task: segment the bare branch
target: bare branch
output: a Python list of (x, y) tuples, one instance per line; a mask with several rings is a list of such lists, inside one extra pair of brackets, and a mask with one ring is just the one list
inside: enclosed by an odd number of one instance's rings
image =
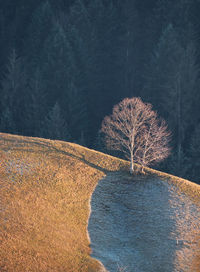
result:
[(143, 166), (147, 166), (160, 161), (166, 158), (169, 154), (170, 150), (168, 145), (170, 134), (167, 129), (167, 125), (164, 121), (157, 118), (157, 113), (152, 110), (152, 105), (147, 103), (143, 103), (141, 99), (132, 97), (134, 98), (126, 98), (118, 104), (114, 106), (113, 110), (112, 115), (105, 117), (102, 123), (102, 128), (101, 130), (105, 135), (106, 144), (109, 149), (120, 150), (126, 155), (128, 155), (131, 161), (131, 168), (133, 171), (133, 163), (137, 162)]

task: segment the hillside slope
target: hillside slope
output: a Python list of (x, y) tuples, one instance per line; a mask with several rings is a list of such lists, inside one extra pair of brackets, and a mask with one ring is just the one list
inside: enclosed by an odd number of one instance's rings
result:
[(183, 193), (177, 191), (177, 187), (161, 179), (151, 177), (147, 178), (138, 177), (131, 180), (123, 175), (114, 173), (111, 173), (99, 182), (92, 196), (91, 204), (92, 212), (89, 221), (89, 232), (93, 251), (92, 256), (100, 260), (108, 271), (113, 272), (119, 271), (136, 272), (200, 272), (200, 243), (198, 242), (200, 237), (200, 206), (196, 205), (188, 196)]
[[(74, 272), (99, 271), (103, 268), (98, 261), (91, 257), (90, 238), (88, 234), (88, 222), (90, 214), (90, 200), (92, 195), (92, 211), (89, 223), (89, 232), (94, 213), (93, 200), (102, 180), (112, 174), (116, 179), (115, 187), (119, 187), (119, 174), (122, 180), (128, 180), (131, 185), (138, 177), (133, 177), (128, 174), (128, 162), (71, 143), (11, 135), (0, 133), (0, 140), (0, 208), (0, 271), (63, 271)], [(147, 174), (143, 181), (160, 180), (165, 183), (176, 186), (176, 194), (184, 194), (198, 208), (200, 197), (200, 185), (150, 169), (145, 169)], [(105, 216), (110, 214), (104, 208)], [(93, 246), (94, 237), (90, 234)]]
[(0, 271), (55, 271), (66, 271), (70, 272), (83, 271), (97, 271), (100, 266), (98, 262), (90, 257), (91, 250), (87, 229), (90, 210), (89, 202), (92, 193), (99, 180), (108, 172), (118, 170), (126, 167), (127, 163), (122, 161), (71, 143), (24, 137), (5, 134), (0, 134), (0, 161), (1, 165), (0, 180), (0, 208)]

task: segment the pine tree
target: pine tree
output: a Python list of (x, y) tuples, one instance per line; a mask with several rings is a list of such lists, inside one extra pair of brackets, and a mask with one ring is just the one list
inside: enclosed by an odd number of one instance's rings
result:
[(85, 145), (88, 141), (88, 126), (89, 128), (88, 119), (88, 113), (87, 106), (84, 94), (81, 92), (82, 90), (77, 88), (72, 82), (66, 94), (67, 107), (67, 111), (68, 121), (71, 133), (74, 141), (81, 143)]
[(45, 0), (40, 3), (37, 8), (32, 15), (31, 21), (27, 30), (24, 48), (24, 54), (26, 57), (30, 67), (35, 71), (39, 66), (40, 69), (43, 64), (41, 58), (41, 54), (44, 47), (45, 42), (48, 36), (48, 34), (52, 26), (54, 15), (52, 11), (51, 6), (48, 0)]
[(139, 21), (139, 14), (136, 7), (136, 1), (130, 0), (125, 0), (122, 5), (122, 11), (121, 11), (123, 35), (122, 52), (123, 56), (122, 57), (123, 69), (121, 70), (125, 73), (123, 74), (124, 80), (124, 84), (123, 88), (124, 96), (130, 96), (135, 95), (138, 91), (140, 72), (141, 59), (142, 54), (140, 54), (141, 47), (140, 44), (141, 37)]
[(101, 131), (100, 129), (97, 133), (94, 143), (94, 149), (100, 151), (104, 153), (108, 153), (108, 151), (105, 144), (105, 139), (104, 135)]
[[(22, 59), (17, 56), (15, 49), (13, 49), (10, 56), (8, 61), (7, 70), (1, 84), (2, 84), (1, 93), (1, 122), (4, 128), (9, 127), (9, 132), (18, 133), (23, 133), (23, 117), (24, 99), (24, 95), (26, 91), (26, 76), (24, 70), (23, 63)], [(9, 118), (9, 126), (5, 125)], [(11, 128), (11, 123), (14, 128)], [(5, 120), (2, 119), (5, 118)], [(3, 131), (6, 132), (8, 131)]]
[(146, 93), (149, 92), (149, 99), (159, 110), (162, 116), (166, 118), (174, 135), (173, 136), (174, 147), (176, 151), (176, 160), (172, 159), (175, 163), (174, 168), (176, 170), (175, 174), (182, 175), (184, 166), (182, 155), (187, 153), (186, 147), (188, 131), (189, 131), (192, 124), (195, 120), (194, 116), (195, 106), (193, 98), (197, 93), (198, 81), (198, 69), (196, 63), (196, 53), (194, 44), (191, 40), (183, 44), (180, 36), (176, 29), (170, 24), (163, 33), (152, 60), (149, 70), (150, 72), (147, 77)]
[(44, 121), (41, 130), (43, 137), (52, 139), (63, 140), (69, 141), (70, 137), (68, 126), (62, 115), (60, 107), (58, 102), (55, 103), (55, 104), (49, 112)]
[[(63, 103), (63, 108), (66, 108), (66, 115), (71, 116), (69, 122), (72, 128), (72, 133), (74, 140), (80, 142), (81, 137), (87, 145), (91, 142), (93, 131), (93, 127), (88, 125), (88, 119), (93, 120), (94, 116), (91, 110), (93, 98), (95, 95), (95, 85), (93, 79), (93, 75), (95, 67), (94, 62), (96, 51), (95, 52), (96, 40), (91, 15), (89, 11), (88, 5), (85, 4), (86, 1), (76, 0), (70, 9), (67, 24), (62, 21), (65, 30), (66, 36), (70, 46), (69, 54), (71, 58), (68, 67), (68, 74), (70, 78), (67, 86), (63, 91), (62, 99)], [(73, 125), (74, 121), (77, 125)]]
[(94, 0), (96, 1), (91, 1), (88, 7), (89, 18), (91, 18), (91, 23), (93, 27), (93, 49), (91, 50), (92, 56), (92, 69), (90, 69), (89, 86), (89, 100), (91, 117), (93, 122), (93, 127), (96, 131), (94, 137), (98, 130), (99, 124), (102, 120), (105, 114), (109, 113), (113, 105), (118, 102), (122, 95), (121, 92), (124, 82), (121, 78), (122, 70), (123, 72), (122, 58), (124, 58), (121, 48), (122, 43), (120, 34), (122, 30), (119, 19), (119, 11), (111, 1), (106, 3), (101, 0)]
[(198, 124), (195, 129), (192, 135), (191, 140), (190, 147), (190, 151), (189, 149), (190, 155), (189, 168), (188, 175), (191, 179), (192, 180), (197, 181), (200, 185), (200, 137), (199, 139), (200, 131), (200, 124)]
[(65, 89), (66, 89), (74, 74), (75, 68), (72, 52), (72, 49), (69, 43), (66, 32), (62, 25), (57, 21), (55, 21), (54, 24), (49, 32), (42, 51), (42, 61), (43, 65), (41, 69), (41, 72), (44, 83), (44, 89), (48, 96), (47, 98), (49, 103), (52, 104), (56, 99), (60, 99)]
[(2, 114), (0, 120), (0, 126), (1, 132), (3, 132), (12, 133), (17, 131), (15, 125), (13, 118), (13, 115), (11, 111), (8, 107), (5, 107), (3, 112), (0, 114)]
[[(3, 65), (4, 67), (6, 61), (5, 59), (8, 54), (9, 47), (8, 34), (8, 27), (6, 25), (6, 17), (3, 11), (3, 9), (1, 9), (0, 12), (0, 42), (1, 40), (0, 47), (0, 53), (1, 51), (0, 58), (0, 71), (2, 71)], [(3, 74), (0, 74), (0, 78), (1, 76)]]
[(40, 70), (37, 70), (28, 81), (29, 81), (25, 98), (26, 104), (25, 102), (24, 109), (24, 120), (23, 122), (25, 127), (24, 134), (30, 136), (35, 136), (39, 137), (43, 135), (40, 134), (40, 130), (42, 126), (42, 120), (44, 119), (46, 111), (47, 105), (47, 101), (46, 96), (44, 92), (44, 84)]
[(158, 26), (161, 30), (165, 29), (166, 26), (171, 23), (172, 24), (178, 29), (179, 29), (179, 32), (182, 31), (184, 32), (188, 25), (188, 23), (190, 23), (192, 19), (191, 14), (191, 10), (196, 0), (179, 0), (175, 1), (171, 0), (166, 1), (164, 0), (158, 0), (156, 3), (155, 9), (154, 11)]

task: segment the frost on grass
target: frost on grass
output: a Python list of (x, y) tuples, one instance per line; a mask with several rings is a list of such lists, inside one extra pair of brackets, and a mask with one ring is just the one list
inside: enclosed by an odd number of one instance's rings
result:
[(149, 272), (153, 271), (162, 272), (182, 271), (187, 272), (191, 271), (196, 272), (200, 271), (199, 263), (200, 253), (199, 245), (198, 241), (200, 232), (200, 210), (185, 194), (180, 194), (175, 186), (157, 179), (129, 180), (120, 175), (112, 174), (100, 181), (93, 194), (91, 202), (91, 207), (92, 211), (89, 222), (88, 228), (91, 240), (91, 245), (93, 252), (92, 256), (100, 260), (108, 271), (112, 272), (116, 272), (119, 267), (125, 267), (127, 272)]
[(19, 159), (14, 159), (16, 160), (9, 160), (6, 165), (6, 171), (7, 173), (14, 172), (15, 172), (21, 175), (27, 174), (30, 170), (31, 169), (31, 165), (27, 164), (29, 163), (24, 162)]

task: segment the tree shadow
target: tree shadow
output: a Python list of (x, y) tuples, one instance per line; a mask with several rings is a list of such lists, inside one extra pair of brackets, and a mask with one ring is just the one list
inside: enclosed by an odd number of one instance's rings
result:
[[(91, 198), (91, 212), (89, 220), (88, 229), (91, 242), (92, 253), (92, 257), (100, 260), (108, 271), (113, 272), (117, 271), (117, 267), (127, 267), (126, 271), (143, 272), (164, 272), (179, 271), (175, 269), (177, 259), (177, 252), (183, 249), (185, 245), (179, 241), (180, 233), (178, 233), (176, 204), (177, 200), (174, 192), (167, 183), (157, 180), (150, 179), (132, 180), (124, 178), (120, 173), (109, 173), (106, 177), (99, 182)], [(179, 216), (185, 218), (185, 214)]]
[[(73, 148), (71, 145), (66, 142), (65, 143), (65, 148), (63, 147), (62, 149), (62, 144), (58, 147), (52, 145), (52, 142), (50, 142), (43, 140), (39, 139), (38, 141), (33, 138), (31, 138), (25, 137), (25, 138), (13, 136), (13, 137), (9, 135), (9, 137), (6, 136), (2, 134), (0, 136), (0, 148), (5, 151), (8, 151), (12, 149), (12, 151), (25, 151), (30, 153), (45, 154), (49, 155), (53, 153), (58, 155), (56, 156), (62, 155), (66, 156), (66, 161), (68, 156), (69, 157), (70, 157), (78, 160), (89, 166), (98, 170), (106, 174), (110, 172), (105, 168), (98, 165), (87, 159), (83, 153), (79, 152), (77, 148)], [(41, 148), (39, 149), (35, 149), (34, 146), (38, 148)], [(66, 146), (69, 151), (66, 151)]]

